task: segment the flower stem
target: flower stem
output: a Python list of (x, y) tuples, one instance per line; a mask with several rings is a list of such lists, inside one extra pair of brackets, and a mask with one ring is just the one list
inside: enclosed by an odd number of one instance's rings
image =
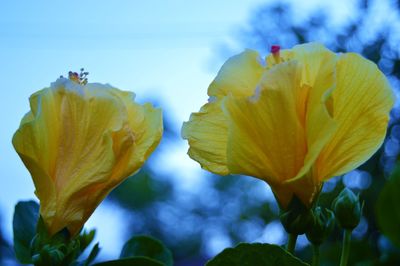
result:
[(320, 257), (319, 246), (317, 245), (312, 245), (313, 251), (312, 266), (319, 266), (320, 262)]
[(348, 229), (345, 229), (344, 232), (343, 242), (342, 249), (341, 257), (340, 266), (347, 266), (348, 259), (350, 250), (351, 238), (351, 234), (352, 230)]
[(288, 252), (293, 254), (294, 252), (295, 247), (298, 235), (296, 234), (289, 234), (289, 236), (287, 246), (287, 250)]

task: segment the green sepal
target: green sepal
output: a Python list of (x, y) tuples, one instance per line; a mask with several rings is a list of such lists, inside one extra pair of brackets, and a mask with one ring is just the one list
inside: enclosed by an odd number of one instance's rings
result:
[(262, 266), (304, 266), (308, 265), (297, 258), (283, 249), (279, 246), (270, 244), (252, 243), (253, 244), (246, 243), (242, 243), (233, 248), (228, 248), (224, 250), (211, 260), (207, 262), (206, 266), (255, 266), (253, 265)]
[[(76, 260), (90, 244), (93, 240), (95, 235), (95, 230), (89, 231), (88, 233), (85, 231), (79, 235), (72, 237), (66, 228), (60, 230), (57, 234), (50, 236), (43, 220), (40, 216), (37, 226), (37, 233), (33, 241), (32, 240), (31, 251), (36, 265), (48, 265), (48, 261), (51, 260), (53, 264), (51, 265), (87, 265), (85, 261), (81, 262), (77, 262)], [(98, 251), (97, 249), (92, 256), (97, 255)], [(98, 249), (98, 246), (94, 248)]]
[(61, 264), (64, 260), (65, 256), (63, 252), (56, 247), (46, 244), (40, 250), (40, 251), (32, 256), (32, 262), (36, 265), (61, 265)]
[(123, 247), (119, 258), (140, 257), (145, 257), (153, 259), (161, 263), (166, 266), (173, 266), (173, 259), (172, 254), (168, 248), (164, 246), (162, 242), (154, 238), (147, 236), (139, 235), (141, 236), (135, 236), (126, 242)]
[(305, 234), (313, 224), (314, 220), (312, 212), (309, 208), (302, 203), (300, 199), (295, 196), (294, 195), (291, 201), (287, 208), (281, 212), (280, 216), (280, 220), (287, 233), (297, 235)]
[[(83, 253), (86, 248), (91, 244), (94, 239), (96, 232), (96, 230), (91, 230), (88, 232), (84, 231), (78, 236), (77, 237), (77, 241), (79, 242), (80, 246), (80, 253)], [(98, 244), (96, 244), (97, 246), (98, 249)], [(93, 252), (93, 249), (92, 250)]]
[(39, 205), (34, 201), (22, 201), (18, 202), (15, 208), (13, 219), (13, 223), (14, 245), (15, 254), (20, 263), (27, 264), (32, 263), (31, 251), (30, 249), (31, 243), (36, 233), (36, 224), (38, 220), (39, 216)]

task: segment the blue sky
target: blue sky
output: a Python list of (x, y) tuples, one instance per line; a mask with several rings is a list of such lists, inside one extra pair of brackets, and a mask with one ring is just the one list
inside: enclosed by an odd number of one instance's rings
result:
[[(135, 91), (139, 102), (150, 99), (157, 99), (169, 117), (174, 118), (174, 126), (177, 131), (182, 122), (188, 119), (190, 113), (199, 109), (207, 100), (206, 89), (225, 59), (218, 52), (218, 47), (225, 44), (231, 48), (232, 53), (243, 49), (240, 44), (235, 43), (235, 35), (239, 29), (245, 28), (252, 10), (265, 1), (259, 0), (237, 1), (185, 1), (181, 0), (157, 1), (92, 1), (4, 1), (0, 10), (0, 56), (1, 62), (2, 96), (0, 100), (1, 127), (0, 134), (0, 213), (7, 239), (11, 240), (11, 222), (13, 209), (16, 201), (34, 198), (34, 188), (29, 174), (13, 149), (11, 143), (12, 135), (17, 128), (21, 117), (29, 110), (28, 99), (30, 94), (48, 85), (61, 75), (66, 75), (69, 70), (78, 70), (83, 67), (90, 72), (89, 82), (109, 83), (121, 89)], [(118, 238), (107, 234), (107, 228), (113, 227), (124, 214), (112, 212), (107, 206), (102, 206), (89, 221), (89, 226), (98, 227), (100, 236), (106, 239), (111, 237)], [(172, 147), (169, 156), (170, 163), (168, 171), (174, 172), (178, 167), (200, 172), (199, 166), (186, 156), (187, 144), (183, 141)], [(331, 9), (340, 18), (351, 14), (353, 6), (343, 1), (335, 1), (335, 8)], [(316, 8), (321, 3), (314, 0), (298, 4), (299, 19), (305, 15), (307, 9)], [(181, 180), (181, 186), (191, 187), (198, 182), (193, 174), (193, 180)], [(107, 221), (107, 226), (99, 221), (105, 216), (114, 218)], [(109, 247), (110, 256), (116, 256), (119, 246), (113, 250)], [(107, 243), (99, 239), (107, 250)]]
[[(263, 1), (238, 1), (234, 4), (230, 1), (170, 1), (63, 1), (6, 1), (0, 10), (0, 47), (2, 90), (0, 109), (2, 124), (0, 132), (0, 149), (2, 153), (0, 159), (0, 203), (1, 223), (7, 239), (11, 240), (12, 213), (16, 201), (35, 198), (33, 185), (29, 174), (13, 149), (11, 143), (12, 135), (18, 127), (20, 119), (29, 110), (28, 97), (34, 92), (47, 86), (62, 74), (84, 67), (90, 72), (89, 82), (109, 83), (121, 89), (135, 91), (139, 103), (151, 98), (158, 99), (167, 114), (175, 118), (175, 126), (178, 131), (183, 120), (188, 119), (190, 112), (195, 111), (207, 100), (206, 89), (224, 60), (219, 55), (213, 56), (217, 46), (230, 41), (234, 31), (245, 23), (252, 8)], [(122, 219), (123, 213), (116, 213), (106, 206), (101, 206), (89, 222), (89, 227), (98, 227), (100, 240), (110, 256), (117, 256), (119, 247), (108, 247), (106, 239), (117, 239), (122, 236), (108, 234), (109, 229), (118, 224), (118, 219)], [(171, 147), (172, 160), (171, 172), (184, 160), (188, 168), (200, 168), (186, 156), (186, 143), (182, 141), (177, 147)], [(106, 225), (100, 222), (105, 215), (109, 218)]]

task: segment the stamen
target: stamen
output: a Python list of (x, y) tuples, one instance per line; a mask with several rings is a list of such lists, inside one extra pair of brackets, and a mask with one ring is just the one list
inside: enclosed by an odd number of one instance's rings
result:
[(275, 60), (275, 61), (277, 64), (281, 62), (280, 53), (280, 46), (278, 45), (272, 45), (271, 48), (271, 52)]
[(69, 71), (68, 76), (69, 79), (74, 82), (82, 85), (86, 85), (88, 83), (88, 79), (87, 77), (89, 74), (89, 72), (85, 72), (83, 67), (82, 69), (81, 67), (79, 75), (77, 72), (75, 72)]
[(272, 45), (271, 48), (271, 53), (275, 54), (278, 53), (279, 55), (280, 47), (279, 45)]

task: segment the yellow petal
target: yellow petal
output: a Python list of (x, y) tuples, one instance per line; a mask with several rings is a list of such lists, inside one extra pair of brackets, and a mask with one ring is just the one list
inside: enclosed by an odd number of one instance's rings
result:
[(130, 100), (125, 102), (128, 114), (129, 127), (133, 130), (135, 138), (135, 143), (131, 150), (122, 155), (113, 171), (112, 179), (116, 179), (118, 182), (122, 179), (136, 172), (144, 163), (160, 142), (162, 136), (163, 128), (162, 116), (161, 109), (155, 108), (150, 104), (139, 105)]
[[(100, 176), (97, 182), (89, 179), (87, 185), (80, 183), (78, 188), (70, 185), (72, 193), (64, 204), (66, 206), (84, 206), (81, 220), (86, 220), (97, 206), (108, 193), (117, 185), (140, 168), (151, 153), (159, 143), (162, 135), (163, 128), (161, 110), (153, 108), (149, 103), (142, 106), (134, 102), (134, 94), (129, 92), (124, 92), (108, 86), (105, 88), (97, 84), (89, 84), (86, 88), (90, 97), (96, 97), (96, 102), (106, 110), (105, 106), (110, 108), (119, 112), (117, 116), (123, 118), (123, 123), (114, 131), (106, 133), (113, 148), (108, 149), (112, 164), (105, 174), (106, 182), (101, 181)], [(103, 104), (100, 100), (103, 97), (114, 102), (118, 105), (113, 107), (112, 104)], [(69, 225), (70, 230), (79, 230), (81, 224), (77, 223), (75, 226)], [(109, 120), (106, 116), (100, 114), (99, 118)], [(90, 194), (90, 199), (84, 199)], [(105, 125), (110, 128), (113, 125)], [(90, 108), (96, 112), (95, 108)], [(90, 169), (86, 169), (87, 174)], [(100, 170), (96, 168), (96, 173)]]
[(214, 173), (222, 175), (228, 175), (228, 170), (226, 164), (227, 123), (224, 115), (221, 109), (221, 100), (208, 103), (201, 108), (200, 112), (192, 114), (189, 121), (184, 123), (182, 129), (182, 137), (188, 140), (190, 147), (188, 153), (191, 158), (199, 162), (203, 168)]
[[(119, 90), (109, 86), (106, 92), (112, 96), (117, 98), (124, 104), (127, 117), (127, 122), (124, 129), (113, 136), (114, 151), (117, 157), (117, 163), (113, 171), (113, 175), (112, 179), (117, 179), (118, 184), (122, 178), (124, 178), (132, 174), (140, 168), (148, 157), (154, 150), (160, 142), (163, 130), (162, 115), (161, 109), (155, 108), (150, 104), (148, 103), (141, 105), (134, 102), (135, 94), (131, 92)], [(129, 130), (131, 132), (134, 145), (126, 138)], [(95, 86), (90, 90), (96, 91), (99, 86)]]
[[(295, 60), (302, 64), (304, 68), (302, 74), (302, 83), (312, 86), (317, 83), (321, 82), (325, 82), (324, 79), (328, 78), (332, 81), (332, 77), (327, 77), (326, 75), (331, 75), (331, 71), (327, 71), (327, 69), (333, 70), (336, 59), (336, 55), (328, 49), (321, 44), (317, 43), (307, 43), (294, 46), (292, 49), (280, 51), (281, 62), (286, 62), (290, 60)], [(269, 67), (276, 65), (276, 63), (273, 55), (271, 54), (267, 56), (266, 61)]]
[(228, 170), (226, 164), (226, 153), (227, 131), (226, 120), (220, 107), (222, 98), (227, 95), (234, 95), (237, 97), (243, 97), (252, 95), (256, 89), (265, 68), (257, 51), (247, 50), (242, 53), (231, 58), (223, 65), (217, 76), (208, 88), (208, 94), (213, 98), (211, 102), (203, 106), (199, 112), (191, 114), (190, 121), (183, 124), (182, 131), (182, 137), (188, 139), (190, 147), (188, 153), (191, 158), (199, 162), (203, 168), (217, 174), (224, 175), (228, 174)]
[(225, 108), (229, 127), (228, 148), (228, 167), (231, 173), (249, 175), (263, 179), (272, 184), (282, 182), (295, 176), (303, 165), (303, 161), (307, 150), (305, 133), (297, 112), (296, 106), (301, 106), (305, 103), (299, 102), (305, 97), (300, 97), (308, 88), (300, 85), (301, 75), (301, 67), (296, 61), (279, 64), (266, 73), (260, 85), (259, 95), (248, 98), (238, 99), (234, 97), (226, 97)]
[[(306, 97), (304, 111), (300, 109), (299, 113), (305, 113), (304, 122), (307, 134), (307, 143), (308, 151), (304, 161), (304, 165), (300, 172), (287, 182), (292, 182), (305, 176), (316, 179), (308, 181), (316, 184), (319, 179), (317, 175), (313, 174), (309, 174), (310, 170), (321, 151), (326, 144), (331, 138), (335, 132), (337, 127), (336, 123), (332, 117), (331, 111), (329, 107), (329, 103), (331, 99), (331, 94), (336, 85), (335, 71), (337, 60), (337, 56), (320, 44), (314, 43), (310, 43), (296, 46), (290, 52), (290, 60), (297, 60), (302, 66), (302, 84), (310, 87), (309, 91)], [(299, 187), (294, 184), (293, 187)], [(321, 187), (318, 184), (317, 188)]]
[(323, 180), (339, 175), (354, 169), (363, 163), (374, 154), (381, 145), (385, 137), (387, 125), (389, 117), (389, 112), (393, 104), (393, 96), (391, 90), (387, 81), (383, 74), (379, 71), (375, 64), (367, 60), (356, 54), (349, 53), (341, 56), (338, 62), (336, 70), (336, 87), (332, 92), (332, 107), (333, 117), (338, 126), (337, 130), (329, 142), (322, 151), (319, 157), (316, 165), (320, 179)]
[(253, 94), (265, 69), (261, 61), (262, 60), (259, 56), (258, 52), (251, 50), (247, 50), (239, 54), (232, 57), (225, 62), (214, 81), (210, 85), (208, 89), (208, 95), (219, 97), (225, 96), (231, 93), (236, 96), (249, 96)]
[[(56, 188), (53, 176), (50, 174), (54, 171), (54, 167), (56, 160), (56, 152), (57, 148), (54, 141), (55, 137), (58, 133), (57, 127), (53, 125), (48, 125), (47, 120), (53, 119), (55, 113), (47, 111), (52, 109), (52, 104), (47, 100), (53, 97), (47, 94), (42, 97), (41, 96), (45, 89), (34, 94), (30, 97), (31, 111), (25, 115), (21, 122), (19, 129), (15, 133), (12, 140), (13, 146), (18, 153), (21, 159), (29, 171), (31, 175), (36, 189), (35, 193), (41, 201), (40, 209), (41, 213), (46, 213), (50, 216), (54, 216), (56, 205)], [(52, 128), (54, 132), (48, 132), (45, 128)]]

